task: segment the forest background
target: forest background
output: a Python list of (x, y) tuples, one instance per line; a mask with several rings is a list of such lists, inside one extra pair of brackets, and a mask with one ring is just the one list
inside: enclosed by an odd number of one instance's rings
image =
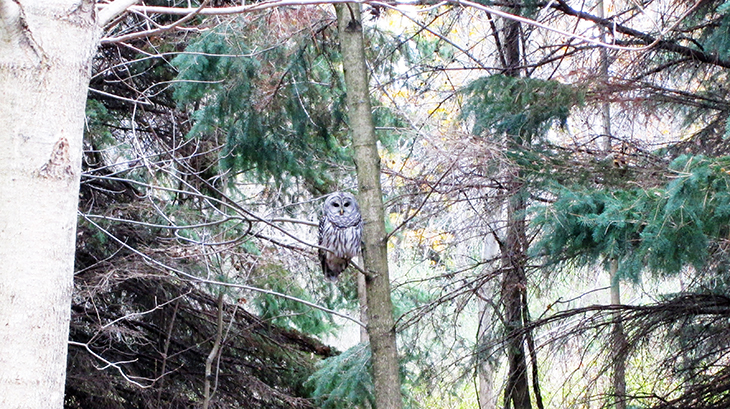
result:
[[(730, 404), (728, 257), (730, 214), (727, 71), (730, 66), (730, 2), (706, 0), (688, 1), (508, 2), (364, 3), (362, 21), (370, 79), (372, 111), (379, 143), (392, 291), (404, 406), (432, 408), (550, 407), (725, 408)], [(357, 191), (337, 21), (332, 4), (263, 3), (160, 1), (133, 6), (106, 26), (93, 66), (87, 102), (69, 350), (64, 405), (69, 408), (212, 407), (372, 407), (375, 401), (365, 334), (360, 334), (359, 272), (352, 268), (335, 284), (324, 281), (316, 261), (316, 224), (323, 195), (334, 190)]]

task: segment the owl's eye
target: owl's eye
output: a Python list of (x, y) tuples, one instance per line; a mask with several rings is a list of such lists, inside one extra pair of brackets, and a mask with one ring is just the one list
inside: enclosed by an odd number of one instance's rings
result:
[(339, 203), (335, 203), (337, 202), (333, 203), (332, 204), (333, 207), (338, 207), (340, 206)]
[(345, 202), (344, 205), (344, 207), (349, 207), (350, 206), (350, 202)]

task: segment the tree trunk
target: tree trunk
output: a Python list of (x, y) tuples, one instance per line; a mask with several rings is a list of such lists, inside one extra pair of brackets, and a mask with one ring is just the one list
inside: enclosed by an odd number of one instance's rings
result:
[(368, 74), (366, 65), (359, 3), (349, 3), (336, 5), (340, 41), (347, 92), (348, 118), (352, 136), (359, 191), (359, 202), (364, 221), (363, 242), (363, 265), (367, 273), (366, 284), (368, 323), (368, 333), (372, 355), (372, 374), (375, 391), (375, 404), (378, 409), (400, 409), (402, 404), (392, 302), (390, 294), (384, 213), (380, 180), (380, 162), (369, 97)]
[[(498, 366), (498, 364), (486, 346), (489, 341), (487, 338), (494, 332), (492, 327), (494, 319), (494, 314), (492, 311), (494, 304), (490, 302), (496, 292), (493, 284), (486, 284), (479, 289), (479, 297), (478, 308), (479, 312), (478, 345), (479, 351), (477, 355), (478, 359), (477, 365), (478, 381), (478, 401), (479, 409), (495, 409), (497, 406), (498, 395), (494, 389), (495, 376)], [(482, 260), (496, 260), (500, 253), (499, 244), (495, 238), (495, 234), (494, 227), (491, 232), (487, 232), (484, 241), (482, 254), (481, 256)], [(494, 219), (501, 218), (501, 211), (496, 213)]]
[[(621, 320), (620, 312), (616, 312), (613, 317), (612, 342), (613, 375), (612, 383), (616, 409), (626, 409), (625, 395), (626, 391), (625, 371), (626, 369), (624, 353), (625, 353), (626, 341)], [(601, 116), (603, 139), (603, 148), (607, 158), (612, 152), (611, 109), (610, 102), (604, 101), (601, 105)], [(620, 281), (617, 276), (618, 260), (614, 258), (610, 263), (611, 297), (611, 304), (617, 305), (621, 304), (620, 291)], [(607, 85), (608, 79), (609, 62), (608, 50), (604, 47), (600, 47), (600, 74), (603, 80)], [(603, 20), (605, 12), (603, 0), (598, 0), (596, 4), (596, 15)], [(606, 27), (600, 27), (599, 41), (605, 42)]]
[[(367, 326), (368, 319), (367, 306), (367, 284), (366, 279), (364, 274), (359, 274), (358, 272), (357, 277), (358, 293), (358, 297), (360, 309), (360, 321)], [(369, 340), (367, 327), (360, 326), (360, 343), (369, 343)]]
[[(611, 117), (610, 102), (604, 101), (601, 105), (601, 112), (603, 132), (603, 149), (607, 155), (611, 153), (612, 147), (611, 122)], [(608, 74), (609, 62), (608, 51), (605, 47), (601, 47), (599, 51), (600, 55), (600, 74), (604, 82), (608, 82)], [(597, 16), (602, 19), (604, 18), (604, 5), (603, 0), (598, 0), (596, 7)], [(605, 44), (606, 39), (606, 28), (601, 26), (600, 28), (599, 40)]]
[[(615, 398), (615, 409), (626, 409), (626, 382), (625, 378), (626, 366), (626, 349), (628, 345), (624, 331), (620, 312), (616, 311), (613, 316), (612, 343), (611, 341), (612, 355), (613, 377), (612, 381), (613, 391)], [(611, 261), (611, 304), (616, 305), (621, 305), (620, 288), (620, 281), (617, 275), (618, 261), (615, 259)]]
[(502, 250), (502, 263), (503, 275), (501, 292), (505, 330), (507, 339), (506, 344), (509, 368), (505, 394), (505, 408), (513, 404), (514, 409), (531, 409), (525, 349), (525, 337), (523, 331), (524, 323), (523, 300), (526, 290), (526, 277), (525, 273), (526, 253), (526, 244), (525, 201), (523, 197), (525, 188), (521, 182), (513, 180), (512, 185), (514, 187), (508, 204), (507, 231)]
[[(524, 409), (531, 409), (525, 348), (524, 319), (527, 315), (523, 308), (526, 304), (526, 281), (525, 268), (527, 256), (526, 222), (525, 218), (526, 202), (526, 190), (520, 174), (516, 174), (505, 184), (510, 188), (507, 206), (507, 228), (504, 240), (501, 246), (502, 275), (501, 292), (505, 331), (507, 339), (506, 343), (508, 362), (508, 372), (504, 402), (505, 408)], [(504, 70), (505, 76), (520, 77), (522, 69), (520, 46), (520, 23), (513, 20), (504, 20), (502, 47), (501, 51), (505, 65)], [(512, 140), (508, 141), (508, 145), (518, 150), (531, 144), (531, 135), (511, 135)], [(510, 12), (519, 14), (519, 6), (507, 7)]]
[(86, 96), (90, 75), (90, 68), (98, 32), (91, 1), (65, 0), (0, 0), (0, 238), (0, 381), (0, 408), (63, 408), (63, 403), (76, 233), (76, 223)]
[(223, 320), (224, 308), (224, 292), (222, 291), (218, 294), (217, 305), (216, 332), (213, 345), (209, 353), (205, 363), (205, 370), (203, 399), (203, 409), (209, 409), (212, 398), (212, 394), (217, 386), (217, 382), (214, 383), (212, 391), (211, 389), (211, 381), (215, 381), (218, 375), (217, 368), (215, 374), (213, 372), (213, 365), (220, 352), (223, 335), (223, 328), (224, 324)]

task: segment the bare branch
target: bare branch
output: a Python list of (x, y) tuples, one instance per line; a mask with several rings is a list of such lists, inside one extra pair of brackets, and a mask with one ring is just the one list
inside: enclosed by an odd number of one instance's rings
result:
[[(672, 41), (664, 40), (665, 35), (677, 27), (679, 23), (695, 10), (705, 0), (698, 0), (695, 4), (686, 11), (670, 26), (665, 29), (656, 37), (617, 23), (611, 18), (601, 18), (588, 13), (571, 8), (563, 1), (559, 1), (552, 7), (568, 15), (574, 16), (582, 19), (587, 20), (616, 32), (633, 37), (642, 41), (648, 45), (641, 47), (633, 47), (615, 46), (607, 47), (612, 49), (623, 50), (645, 51), (655, 47), (682, 55), (688, 57), (694, 61), (698, 61), (720, 66), (726, 68), (730, 68), (730, 61), (721, 59), (718, 55), (709, 54), (703, 51), (683, 46)], [(598, 42), (589, 41), (595, 44), (606, 47), (607, 44), (601, 44)], [(575, 38), (581, 38), (576, 35)]]
[(117, 0), (105, 5), (98, 5), (99, 10), (97, 14), (97, 21), (99, 25), (103, 27), (114, 19), (114, 18), (123, 13), (131, 6), (137, 3), (140, 0)]
[(146, 311), (135, 313), (131, 313), (124, 316), (118, 318), (106, 324), (101, 327), (102, 330), (111, 326), (121, 321), (137, 318), (151, 313), (166, 306), (167, 305), (176, 301), (190, 294), (193, 291), (188, 291), (161, 304), (157, 304), (154, 308)]
[(113, 38), (107, 38), (100, 41), (101, 44), (113, 43), (118, 42), (122, 42), (138, 38), (145, 37), (161, 33), (173, 29), (190, 20), (200, 13), (201, 10), (205, 8), (209, 1), (210, 0), (206, 0), (201, 3), (199, 7), (187, 14), (182, 18), (170, 24), (153, 29), (140, 32), (132, 33)]
[[(208, 409), (212, 398), (211, 390), (212, 366), (214, 360), (219, 356), (223, 335), (223, 329), (224, 323), (223, 319), (224, 305), (224, 292), (221, 291), (218, 296), (217, 304), (216, 333), (213, 345), (205, 361), (205, 370), (203, 400), (203, 409)], [(218, 371), (216, 371), (216, 378), (217, 380)]]
[[(135, 362), (135, 360), (118, 362), (111, 362), (106, 359), (92, 350), (88, 344), (69, 340), (68, 344), (85, 348), (90, 354), (105, 364), (105, 366), (97, 368), (99, 370), (105, 370), (110, 367), (116, 369), (125, 380), (134, 385), (144, 389), (152, 387), (155, 381), (164, 376), (164, 374), (157, 378), (153, 379), (142, 377), (138, 377), (126, 374), (120, 364)], [(150, 383), (146, 385), (135, 380), (135, 379), (149, 381)]]
[(300, 303), (305, 305), (349, 320), (365, 328), (365, 325), (361, 321), (349, 316), (305, 300), (278, 292), (255, 287), (241, 284), (229, 283), (213, 280), (201, 278), (181, 270), (165, 264), (137, 250), (118, 238), (113, 234), (96, 223), (92, 219), (81, 213), (78, 214), (102, 232), (122, 246), (131, 251), (150, 263), (159, 267), (168, 272), (172, 272), (189, 280), (194, 282), (242, 289), (283, 298)]
[[(497, 16), (557, 33), (563, 36), (576, 39), (599, 46), (615, 50), (634, 51), (646, 51), (658, 45), (671, 51), (676, 51), (685, 48), (663, 40), (664, 36), (675, 28), (685, 18), (705, 0), (699, 0), (682, 15), (677, 20), (674, 24), (664, 30), (655, 39), (645, 34), (643, 39), (647, 45), (637, 47), (625, 46), (614, 43), (609, 43), (593, 38), (570, 32), (490, 6), (467, 0), (449, 0), (437, 4), (440, 5), (446, 3), (456, 6), (464, 6), (478, 9)], [(230, 15), (254, 12), (272, 8), (292, 6), (305, 6), (348, 3), (352, 3), (352, 0), (272, 0), (248, 5), (229, 7), (189, 7), (131, 6), (128, 10), (145, 14), (156, 13), (160, 14), (189, 16), (200, 15), (208, 16), (221, 15)], [(599, 23), (598, 18), (587, 13), (575, 11), (569, 13), (571, 9), (559, 1), (557, 5), (551, 2), (549, 5), (568, 14), (579, 16), (595, 23), (612, 27), (617, 27), (609, 18)], [(407, 15), (400, 7), (405, 3), (364, 0), (355, 2), (365, 4), (392, 9)], [(637, 36), (638, 31), (626, 28), (627, 31), (621, 33)], [(104, 39), (103, 42), (116, 42), (123, 41), (121, 37), (110, 39)], [(151, 31), (157, 32), (159, 28)], [(428, 7), (429, 11), (433, 7)]]

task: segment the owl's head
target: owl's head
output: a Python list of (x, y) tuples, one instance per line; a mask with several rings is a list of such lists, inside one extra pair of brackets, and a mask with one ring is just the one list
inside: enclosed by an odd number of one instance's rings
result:
[(355, 198), (351, 193), (343, 192), (334, 192), (329, 195), (324, 202), (323, 209), (325, 216), (332, 222), (342, 227), (353, 225), (360, 220), (360, 213), (358, 204)]

